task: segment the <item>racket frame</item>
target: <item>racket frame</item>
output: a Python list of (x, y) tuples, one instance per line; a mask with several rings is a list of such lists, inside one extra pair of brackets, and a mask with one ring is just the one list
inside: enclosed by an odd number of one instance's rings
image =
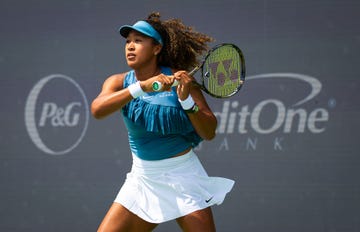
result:
[[(236, 45), (229, 43), (222, 43), (215, 46), (208, 51), (206, 55), (200, 63), (201, 64), (196, 66), (188, 73), (191, 77), (192, 76), (200, 69), (201, 69), (201, 84), (199, 83), (195, 80), (193, 81), (193, 85), (198, 86), (198, 87), (209, 95), (216, 98), (226, 98), (230, 97), (234, 95), (240, 90), (243, 85), (245, 81), (245, 60), (242, 51)], [(241, 69), (240, 78), (240, 82), (236, 90), (230, 94), (225, 96), (221, 95), (217, 95), (210, 92), (205, 86), (205, 78), (207, 78), (204, 72), (204, 71), (203, 67), (207, 59), (214, 51), (223, 46), (230, 46), (236, 50), (239, 56), (240, 60)], [(160, 82), (156, 81), (153, 84), (153, 90), (156, 91), (160, 91), (162, 87)], [(172, 86), (174, 86), (178, 85), (178, 81), (175, 80)]]
[[(231, 43), (222, 43), (217, 45), (210, 49), (206, 55), (201, 62), (201, 65), (197, 66), (192, 70), (189, 72), (189, 76), (191, 72), (191, 76), (195, 74), (200, 68), (201, 70), (201, 84), (194, 81), (196, 83), (195, 85), (199, 86), (201, 89), (209, 95), (216, 98), (227, 98), (232, 96), (236, 94), (242, 87), (245, 81), (245, 73), (246, 75), (245, 66), (245, 60), (242, 52), (240, 48), (235, 45)], [(203, 67), (207, 59), (214, 51), (223, 46), (230, 46), (236, 50), (239, 56), (240, 60), (241, 69), (240, 78), (240, 82), (238, 87), (235, 91), (228, 95), (224, 96), (211, 93), (205, 86), (205, 78), (207, 78), (204, 72), (204, 71)]]

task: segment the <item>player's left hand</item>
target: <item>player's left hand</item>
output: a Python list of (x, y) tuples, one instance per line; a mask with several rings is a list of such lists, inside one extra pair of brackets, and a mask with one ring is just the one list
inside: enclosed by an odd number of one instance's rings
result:
[(188, 97), (190, 93), (190, 89), (193, 81), (193, 77), (192, 77), (185, 71), (177, 71), (174, 75), (175, 80), (177, 80), (179, 84), (178, 83), (177, 90), (177, 94), (179, 98), (179, 99), (184, 100)]

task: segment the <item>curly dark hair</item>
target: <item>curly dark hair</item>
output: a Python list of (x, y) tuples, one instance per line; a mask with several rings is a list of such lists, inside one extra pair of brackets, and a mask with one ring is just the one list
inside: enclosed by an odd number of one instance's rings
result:
[(160, 20), (160, 13), (156, 12), (152, 12), (148, 17), (146, 21), (153, 26), (156, 31), (158, 31), (162, 38), (164, 44), (158, 58), (158, 64), (162, 66), (167, 66), (174, 69), (181, 70), (186, 70), (188, 71), (194, 67), (199, 64), (198, 57), (202, 55), (208, 48), (208, 43), (213, 41), (213, 38), (205, 34), (197, 32), (191, 27), (184, 25), (180, 19), (171, 19), (163, 21)]

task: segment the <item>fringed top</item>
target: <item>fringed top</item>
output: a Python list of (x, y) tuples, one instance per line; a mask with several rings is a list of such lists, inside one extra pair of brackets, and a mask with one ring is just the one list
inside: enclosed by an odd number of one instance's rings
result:
[[(178, 101), (178, 97), (176, 93), (176, 86), (169, 92), (152, 92), (138, 98), (134, 99), (122, 108), (123, 118), (128, 130), (129, 140), (131, 151), (140, 158), (147, 160), (157, 160), (171, 157), (183, 151), (188, 148), (197, 146), (202, 139), (195, 131), (188, 117)], [(135, 75), (134, 71), (130, 71), (126, 76), (124, 80), (124, 88), (137, 81)], [(173, 74), (170, 68), (162, 67), (161, 72), (167, 75)]]

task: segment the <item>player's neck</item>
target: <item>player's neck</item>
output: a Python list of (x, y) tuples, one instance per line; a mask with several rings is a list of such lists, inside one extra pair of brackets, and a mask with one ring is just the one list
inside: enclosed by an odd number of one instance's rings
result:
[(152, 77), (160, 74), (161, 72), (161, 68), (159, 66), (153, 65), (152, 66), (146, 67), (140, 69), (136, 69), (135, 72), (136, 78), (139, 80), (146, 80)]

